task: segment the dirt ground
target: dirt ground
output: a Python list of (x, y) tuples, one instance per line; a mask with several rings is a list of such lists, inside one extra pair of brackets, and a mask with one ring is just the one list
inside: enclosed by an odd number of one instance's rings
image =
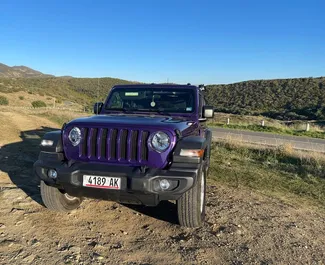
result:
[(67, 214), (51, 212), (44, 208), (40, 199), (38, 183), (32, 172), (32, 166), (37, 157), (40, 138), (45, 132), (57, 127), (48, 120), (30, 115), (6, 112), (0, 112), (0, 264), (127, 264), (131, 265), (150, 264), (282, 264), (325, 264), (325, 213), (311, 208), (285, 203), (279, 200), (245, 189), (220, 186), (210, 180), (208, 184), (207, 221), (203, 227), (198, 229), (187, 229), (177, 225), (175, 204), (168, 202), (160, 204), (157, 208), (119, 205), (118, 203), (86, 199), (79, 209)]

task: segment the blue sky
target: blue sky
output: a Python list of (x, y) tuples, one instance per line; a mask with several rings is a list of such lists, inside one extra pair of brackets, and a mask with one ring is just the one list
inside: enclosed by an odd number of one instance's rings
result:
[(325, 1), (288, 1), (284, 0), (234, 1), (179, 1), (175, 0), (127, 1), (67, 1), (30, 1), (2, 0), (0, 4), (0, 62), (10, 65), (25, 65), (49, 74), (59, 75), (71, 75), (77, 77), (115, 77), (146, 82), (169, 82), (185, 83), (190, 82), (196, 84), (229, 83), (254, 79), (266, 79), (296, 77), (325, 76)]

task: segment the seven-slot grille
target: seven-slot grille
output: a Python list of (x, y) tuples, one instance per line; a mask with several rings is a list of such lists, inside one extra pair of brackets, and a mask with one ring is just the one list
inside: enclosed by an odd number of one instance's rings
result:
[(149, 135), (149, 131), (139, 130), (134, 130), (111, 128), (82, 128), (82, 135), (83, 139), (79, 147), (79, 157), (87, 157), (92, 160), (112, 161), (139, 162), (139, 163), (148, 161), (148, 147), (147, 142)]

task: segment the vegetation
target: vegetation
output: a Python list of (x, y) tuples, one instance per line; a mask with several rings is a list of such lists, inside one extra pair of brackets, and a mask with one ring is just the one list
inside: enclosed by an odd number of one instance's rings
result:
[[(228, 113), (251, 115), (261, 115), (282, 120), (303, 120), (310, 119), (325, 120), (325, 77), (318, 78), (299, 78), (295, 79), (261, 80), (249, 81), (226, 85), (208, 85), (206, 91), (206, 95), (208, 103), (215, 106), (218, 111)], [(103, 101), (112, 87), (118, 84), (129, 84), (133, 82), (112, 78), (83, 78), (61, 77), (45, 77), (35, 78), (14, 78), (0, 77), (0, 92), (7, 93), (21, 91), (26, 91), (31, 94), (38, 94), (58, 99), (64, 101), (70, 101), (81, 104), (83, 106), (92, 106), (95, 101)]]
[(92, 106), (94, 102), (100, 101), (104, 101), (109, 91), (114, 85), (121, 84), (128, 84), (132, 82), (124, 80), (112, 78), (83, 78), (61, 77), (42, 77), (40, 78), (0, 78), (0, 92), (6, 93), (22, 91), (26, 91), (30, 94), (37, 94), (52, 97), (59, 99), (58, 103), (63, 100), (78, 103), (84, 106)]
[(24, 96), (19, 96), (20, 101), (21, 100), (24, 100)]
[(303, 78), (291, 79), (263, 80), (249, 81), (225, 85), (213, 85), (207, 86), (206, 95), (209, 104), (213, 105), (221, 112), (249, 115), (261, 115), (278, 119), (302, 120), (307, 119), (325, 119), (325, 76), (318, 78)]
[(33, 101), (32, 104), (33, 107), (35, 108), (46, 107), (46, 103), (44, 101), (38, 100), (37, 101)]
[(0, 105), (8, 105), (9, 103), (8, 99), (5, 97), (4, 96), (0, 96)]
[(284, 198), (297, 197), (303, 200), (307, 200), (325, 205), (325, 156), (321, 154), (305, 153), (294, 153), (290, 146), (277, 149), (260, 149), (227, 142), (220, 142), (212, 144), (213, 150), (212, 150), (210, 174), (211, 178), (220, 182), (235, 187), (248, 187), (276, 197)]

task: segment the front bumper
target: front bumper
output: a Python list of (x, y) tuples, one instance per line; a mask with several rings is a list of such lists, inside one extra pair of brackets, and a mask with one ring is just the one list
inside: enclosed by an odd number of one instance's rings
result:
[[(34, 165), (34, 169), (37, 176), (47, 184), (62, 189), (70, 195), (78, 197), (87, 197), (106, 200), (111, 200), (125, 203), (138, 204), (142, 204), (150, 206), (156, 206), (160, 201), (167, 200), (177, 200), (183, 193), (192, 188), (196, 181), (199, 170), (199, 164), (194, 164), (174, 163), (167, 170), (155, 169), (148, 169), (142, 170), (138, 167), (133, 167), (93, 163), (85, 163), (77, 162), (73, 163), (50, 160), (37, 160)], [(83, 175), (90, 175), (114, 177), (121, 177), (121, 190), (115, 190), (101, 189), (89, 187), (84, 187), (82, 183)], [(154, 181), (158, 179), (167, 179), (174, 183), (172, 190), (163, 191), (155, 189)], [(54, 180), (48, 177), (47, 173), (49, 169), (55, 169), (58, 174), (57, 179)]]

